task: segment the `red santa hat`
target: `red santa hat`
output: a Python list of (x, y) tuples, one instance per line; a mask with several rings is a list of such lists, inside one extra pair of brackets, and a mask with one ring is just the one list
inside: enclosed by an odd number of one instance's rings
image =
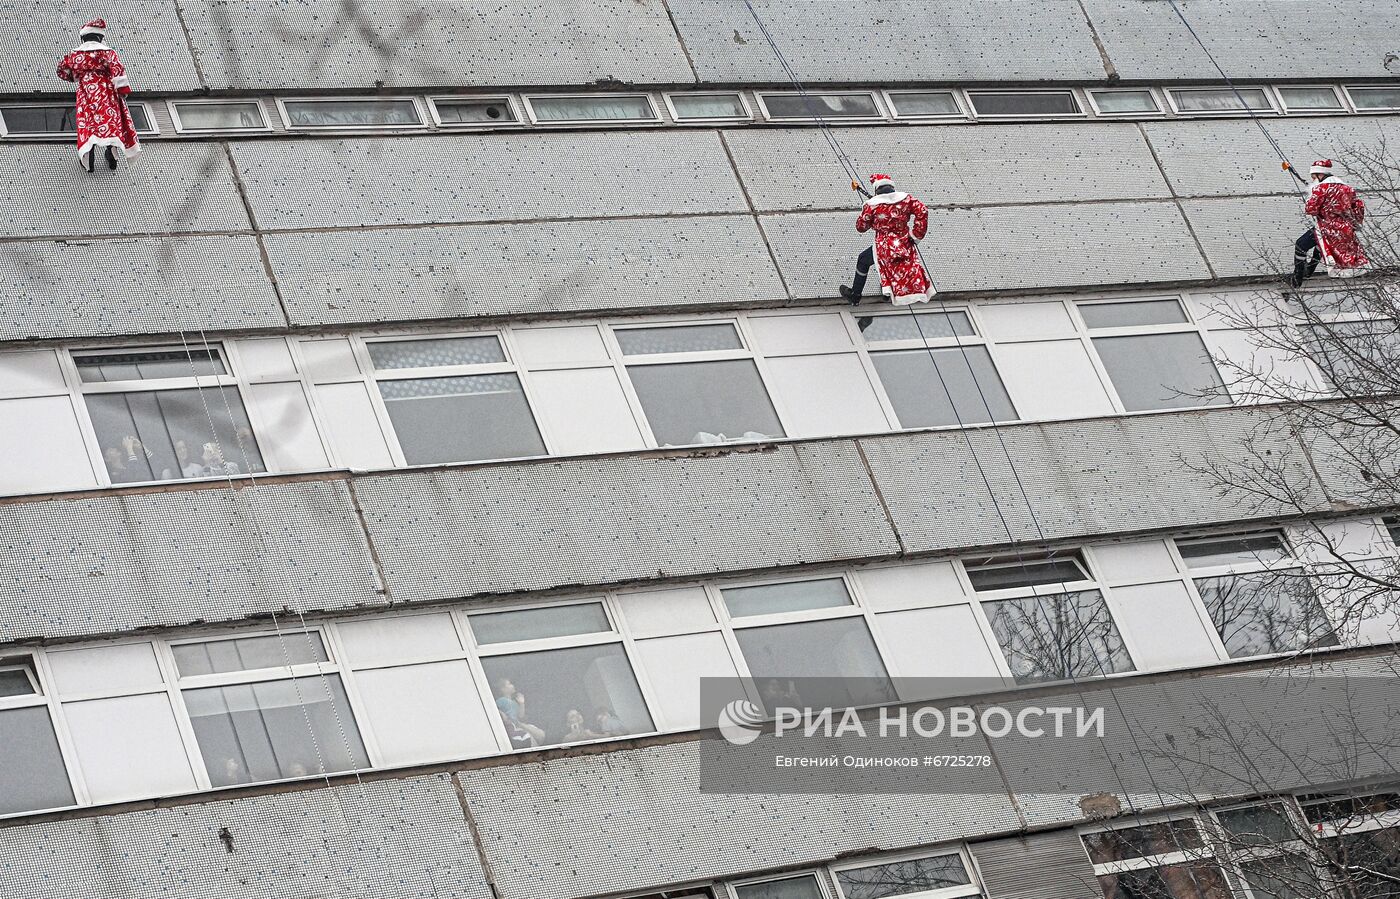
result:
[(881, 174), (877, 173), (870, 176), (870, 181), (873, 187), (877, 189), (882, 186), (887, 185), (893, 186), (893, 180), (891, 176), (887, 174)]
[(90, 21), (81, 27), (79, 32), (80, 36), (92, 33), (96, 33), (105, 37), (108, 26), (105, 19), (99, 18)]
[(1314, 174), (1333, 175), (1333, 162), (1329, 159), (1321, 159), (1313, 162), (1310, 169), (1310, 174)]

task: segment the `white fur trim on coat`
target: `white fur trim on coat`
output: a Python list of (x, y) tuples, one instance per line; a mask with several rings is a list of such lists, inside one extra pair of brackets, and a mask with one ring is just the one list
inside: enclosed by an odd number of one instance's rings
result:
[(906, 193), (897, 191), (896, 192), (884, 194), (877, 194), (866, 201), (864, 205), (881, 205), (898, 203), (910, 196)]

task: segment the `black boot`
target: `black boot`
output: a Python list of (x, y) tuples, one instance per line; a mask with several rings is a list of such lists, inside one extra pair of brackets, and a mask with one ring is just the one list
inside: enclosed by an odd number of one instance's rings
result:
[(117, 169), (117, 158), (114, 147), (108, 146), (105, 150), (105, 155), (108, 167), (111, 171)]
[(862, 298), (862, 293), (850, 286), (844, 284), (839, 287), (840, 294), (851, 305), (858, 305)]
[(95, 148), (90, 148), (89, 150), (79, 155), (80, 164), (85, 171), (91, 173), (94, 169), (94, 158)]

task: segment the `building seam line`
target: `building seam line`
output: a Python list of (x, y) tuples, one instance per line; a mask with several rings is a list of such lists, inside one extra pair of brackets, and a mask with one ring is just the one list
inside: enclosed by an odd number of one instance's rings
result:
[(792, 291), (788, 284), (763, 224), (762, 218), (759, 214), (740, 172), (737, 162), (727, 141), (724, 130), (716, 131), (721, 146), (729, 162), (737, 183), (764, 245), (767, 251), (785, 295), (789, 301), (795, 300)]

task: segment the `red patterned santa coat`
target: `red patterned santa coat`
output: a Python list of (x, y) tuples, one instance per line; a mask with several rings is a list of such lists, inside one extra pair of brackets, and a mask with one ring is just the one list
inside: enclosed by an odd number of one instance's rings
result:
[(1357, 239), (1357, 230), (1364, 220), (1365, 206), (1352, 187), (1333, 176), (1313, 184), (1305, 203), (1305, 213), (1316, 218), (1316, 230), (1324, 260), (1335, 274), (1347, 274), (1347, 270), (1365, 267), (1369, 262)]
[(866, 202), (856, 222), (856, 230), (862, 234), (873, 228), (875, 232), (874, 247), (883, 293), (897, 305), (925, 302), (930, 298), (932, 283), (917, 254), (915, 241), (924, 238), (928, 228), (928, 210), (923, 202), (903, 192), (877, 194)]
[(140, 149), (133, 119), (122, 97), (132, 91), (116, 52), (102, 43), (87, 41), (66, 55), (58, 66), (57, 74), (60, 79), (76, 83), (77, 150), (80, 155), (95, 146), (122, 147), (126, 156), (134, 156)]

